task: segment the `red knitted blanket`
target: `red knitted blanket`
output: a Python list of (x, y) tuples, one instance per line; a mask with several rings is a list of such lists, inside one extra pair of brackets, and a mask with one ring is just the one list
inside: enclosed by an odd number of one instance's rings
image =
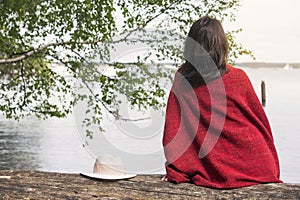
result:
[(223, 189), (228, 188), (237, 188), (261, 183), (278, 182), (282, 182), (279, 178), (279, 164), (270, 126), (268, 120), (261, 104), (255, 93), (250, 81), (245, 72), (240, 69), (227, 65), (227, 73), (220, 78), (195, 88), (190, 87), (185, 81), (179, 72), (176, 73), (173, 86), (169, 96), (166, 113), (166, 117), (163, 140), (166, 161), (166, 168), (168, 180), (175, 183), (190, 182), (200, 186)]

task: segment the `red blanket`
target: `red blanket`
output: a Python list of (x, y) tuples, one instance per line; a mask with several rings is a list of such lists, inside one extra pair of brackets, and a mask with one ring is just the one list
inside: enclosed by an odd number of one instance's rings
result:
[(163, 141), (165, 156), (167, 160), (166, 165), (167, 177), (170, 182), (178, 183), (185, 182), (191, 182), (200, 186), (223, 189), (228, 188), (235, 188), (253, 185), (261, 183), (278, 182), (282, 182), (279, 178), (279, 164), (270, 126), (265, 113), (254, 91), (250, 81), (247, 76), (242, 70), (227, 65), (227, 73), (220, 78), (212, 81), (206, 85), (202, 85), (196, 88), (191, 88), (185, 81), (180, 73), (177, 72), (175, 78), (169, 97), (167, 107)]

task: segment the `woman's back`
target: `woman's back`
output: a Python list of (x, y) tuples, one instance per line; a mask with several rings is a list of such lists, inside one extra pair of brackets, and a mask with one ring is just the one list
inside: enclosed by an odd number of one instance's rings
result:
[(186, 61), (176, 73), (173, 85), (168, 100), (163, 142), (166, 159), (167, 180), (177, 183), (184, 182), (192, 182), (201, 186), (216, 188), (234, 188), (269, 182), (281, 182), (279, 178), (279, 163), (269, 123), (261, 105), (246, 74), (240, 69), (232, 67), (227, 64), (229, 49), (227, 38), (222, 26), (218, 20), (207, 17), (202, 17), (193, 24), (186, 39), (184, 55)]
[(220, 78), (194, 88), (182, 84), (184, 77), (177, 74), (169, 97), (163, 141), (167, 160), (166, 170), (169, 181), (177, 183), (184, 182), (192, 182), (201, 186), (216, 188), (234, 188), (269, 182), (281, 182), (279, 178), (279, 168), (278, 159), (269, 123), (262, 107), (247, 76), (242, 70), (226, 65), (227, 72)]

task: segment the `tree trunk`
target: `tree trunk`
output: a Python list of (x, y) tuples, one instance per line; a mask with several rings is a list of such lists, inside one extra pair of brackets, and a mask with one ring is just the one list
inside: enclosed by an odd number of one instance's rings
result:
[(71, 174), (35, 171), (13, 170), (0, 170), (0, 197), (3, 199), (124, 199), (173, 199), (261, 199), (300, 199), (300, 184), (264, 184), (236, 189), (224, 190), (211, 189), (197, 186), (189, 183), (175, 184), (161, 181), (161, 175), (138, 175), (137, 177), (127, 180), (111, 181), (90, 179), (83, 177), (78, 174)]

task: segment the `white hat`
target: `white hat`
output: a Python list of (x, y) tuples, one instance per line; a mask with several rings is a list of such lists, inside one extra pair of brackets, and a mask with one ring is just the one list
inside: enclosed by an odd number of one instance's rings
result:
[(97, 158), (94, 164), (93, 173), (81, 173), (81, 175), (86, 176), (91, 178), (104, 179), (111, 180), (124, 179), (128, 179), (136, 176), (138, 174), (129, 174), (124, 171), (123, 165), (122, 161), (120, 157), (115, 155), (107, 155), (100, 157), (101, 156), (97, 157)]

